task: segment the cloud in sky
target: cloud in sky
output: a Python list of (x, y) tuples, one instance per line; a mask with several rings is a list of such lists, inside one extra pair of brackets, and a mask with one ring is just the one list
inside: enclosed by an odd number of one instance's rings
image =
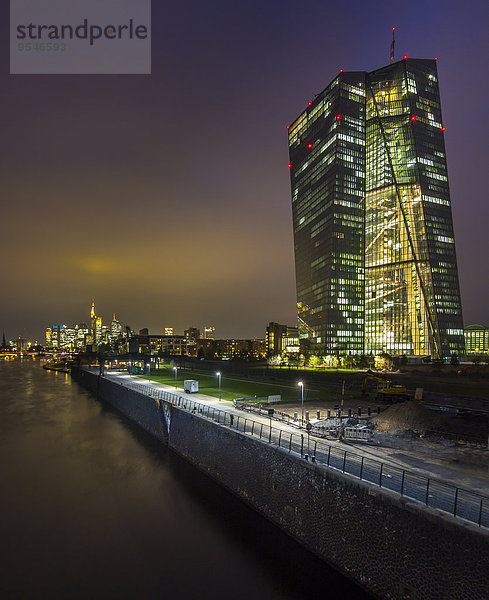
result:
[[(479, 271), (488, 213), (485, 180), (488, 82), (485, 76), (487, 5), (477, 1), (461, 17), (458, 2), (413, 2), (401, 9), (385, 2), (350, 2), (346, 18), (343, 3), (306, 2), (199, 2), (153, 7), (153, 76), (8, 76), (8, 56), (2, 57), (0, 111), (5, 117), (2, 127), (1, 168), (3, 269), (0, 314), (8, 337), (24, 334), (39, 337), (46, 326), (56, 322), (86, 321), (92, 297), (106, 320), (115, 311), (123, 322), (157, 332), (167, 323), (179, 329), (213, 323), (219, 336), (262, 336), (268, 320), (295, 323), (295, 282), (286, 125), (296, 117), (314, 94), (324, 88), (339, 70), (373, 70), (388, 62), (391, 26), (397, 25), (397, 55), (438, 58), (455, 229), (465, 320), (487, 322), (484, 298), (489, 295), (489, 281)], [(8, 36), (8, 16), (3, 6), (0, 30)]]

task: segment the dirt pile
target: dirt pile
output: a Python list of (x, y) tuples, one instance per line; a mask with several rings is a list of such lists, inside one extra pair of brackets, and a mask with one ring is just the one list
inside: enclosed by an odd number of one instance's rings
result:
[(376, 430), (383, 432), (390, 432), (413, 431), (421, 433), (431, 429), (439, 429), (442, 424), (443, 418), (418, 403), (414, 401), (409, 401), (392, 405), (380, 414), (372, 419), (375, 424)]

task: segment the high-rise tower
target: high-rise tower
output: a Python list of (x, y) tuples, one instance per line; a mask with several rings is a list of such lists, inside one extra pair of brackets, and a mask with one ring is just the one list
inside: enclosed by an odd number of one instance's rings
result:
[(364, 213), (365, 189), (365, 73), (340, 73), (327, 88), (312, 101), (306, 109), (289, 127), (290, 171), (291, 175), (299, 335), (327, 352), (364, 352)]
[(462, 316), (445, 153), (436, 60), (406, 59), (372, 72), (340, 73), (324, 91), (317, 96), (289, 128), (289, 138), (299, 326), (302, 337), (307, 337), (324, 351), (389, 353), (395, 355), (430, 355), (441, 358), (464, 353)]

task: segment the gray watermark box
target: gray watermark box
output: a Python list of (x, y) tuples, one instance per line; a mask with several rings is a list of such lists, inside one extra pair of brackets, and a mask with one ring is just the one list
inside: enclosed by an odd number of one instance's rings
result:
[(10, 74), (151, 74), (151, 0), (10, 0)]

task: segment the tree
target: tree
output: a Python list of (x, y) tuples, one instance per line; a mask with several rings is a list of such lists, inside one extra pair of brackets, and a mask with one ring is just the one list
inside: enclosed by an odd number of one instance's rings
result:
[(382, 369), (391, 370), (393, 365), (393, 360), (390, 354), (384, 352), (375, 357), (375, 366), (380, 369)]
[(309, 358), (308, 365), (313, 368), (317, 368), (320, 365), (321, 361), (320, 357), (317, 355), (313, 355)]
[(369, 368), (371, 363), (370, 357), (366, 355), (362, 355), (359, 359), (357, 365), (361, 368)]
[(328, 367), (333, 368), (337, 368), (339, 365), (339, 360), (337, 356), (331, 355), (329, 355), (325, 357), (325, 362)]
[(206, 360), (210, 360), (214, 359), (215, 355), (214, 349), (210, 346), (204, 350), (204, 357)]
[(267, 360), (267, 364), (270, 366), (278, 366), (281, 364), (282, 360), (282, 359), (279, 353), (276, 355), (270, 356)]

